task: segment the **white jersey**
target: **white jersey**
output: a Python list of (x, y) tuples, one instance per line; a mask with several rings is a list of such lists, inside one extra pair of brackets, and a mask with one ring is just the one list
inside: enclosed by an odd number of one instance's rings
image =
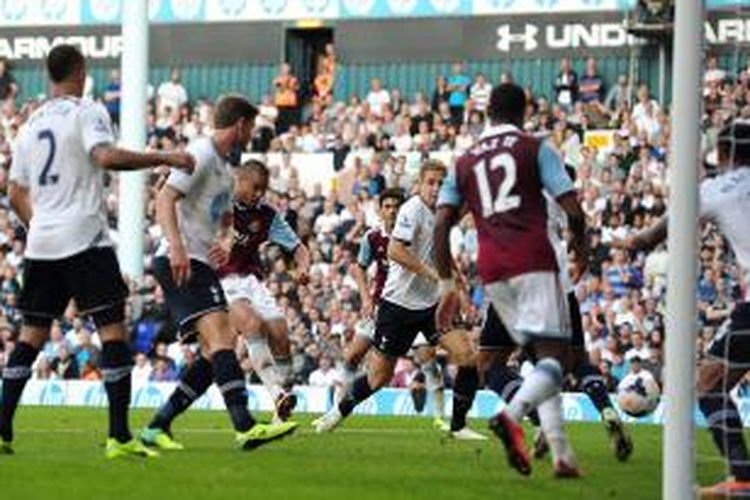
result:
[[(433, 241), (435, 214), (422, 200), (419, 196), (415, 195), (405, 202), (399, 211), (391, 237), (407, 244), (411, 252), (427, 266), (435, 268)], [(382, 298), (390, 302), (410, 310), (423, 310), (435, 306), (439, 299), (439, 292), (437, 284), (428, 278), (416, 274), (406, 269), (396, 262), (391, 260)]]
[[(231, 213), (232, 207), (231, 201), (232, 197), (233, 179), (229, 165), (216, 151), (212, 139), (205, 137), (201, 137), (190, 143), (186, 150), (195, 158), (195, 168), (191, 175), (179, 169), (172, 169), (167, 180), (167, 185), (184, 195), (177, 207), (179, 229), (189, 258), (203, 262), (213, 267), (208, 257), (208, 251), (214, 245), (226, 215)], [(156, 255), (168, 255), (168, 241), (164, 238)]]
[(700, 214), (701, 218), (713, 220), (718, 226), (719, 230), (727, 239), (740, 265), (745, 271), (745, 301), (750, 300), (750, 291), (747, 287), (750, 282), (750, 231), (750, 222), (747, 217), (750, 212), (750, 168), (744, 167), (728, 171), (716, 177), (705, 179), (700, 186)]
[(546, 199), (547, 207), (548, 237), (555, 253), (559, 271), (560, 283), (564, 292), (567, 294), (574, 290), (574, 285), (571, 280), (569, 270), (567, 249), (562, 237), (562, 231), (568, 227), (567, 216), (554, 198), (545, 191), (544, 193)]
[(16, 144), (9, 180), (29, 189), (33, 213), (29, 228), (26, 258), (41, 260), (54, 260), (66, 258), (93, 247), (113, 245), (109, 238), (103, 191), (103, 171), (94, 164), (90, 155), (95, 146), (114, 142), (110, 119), (104, 107), (89, 100), (66, 96), (52, 99), (41, 105), (21, 128)]

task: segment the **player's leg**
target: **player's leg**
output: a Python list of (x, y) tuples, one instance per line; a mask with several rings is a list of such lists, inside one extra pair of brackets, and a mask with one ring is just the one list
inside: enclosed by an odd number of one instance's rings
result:
[(474, 402), (480, 379), (477, 364), (476, 353), (468, 334), (462, 330), (454, 330), (443, 334), (440, 338), (440, 344), (449, 352), (449, 361), (457, 367), (457, 373), (454, 381), (453, 392), (453, 408), (450, 427), (451, 435), (457, 439), (474, 440), (485, 440), (485, 436), (475, 432), (468, 428), (466, 418)]
[(491, 420), (490, 427), (505, 445), (510, 464), (523, 474), (530, 474), (531, 468), (523, 438), (523, 431), (518, 422), (534, 408), (538, 408), (542, 428), (552, 448), (557, 473), (561, 476), (574, 475), (567, 468), (574, 459), (562, 425), (562, 407), (560, 393), (562, 388), (563, 374), (567, 364), (570, 335), (568, 320), (569, 311), (557, 277), (554, 273), (531, 273), (508, 280), (487, 285), (486, 290), (493, 306), (504, 324), (509, 326), (509, 332), (520, 345), (532, 342), (537, 361), (533, 370), (525, 379), (515, 395), (508, 403), (507, 407)]
[(327, 432), (333, 430), (343, 419), (350, 415), (356, 406), (368, 398), (379, 389), (388, 384), (393, 375), (397, 359), (407, 353), (419, 330), (421, 317), (418, 312), (411, 311), (386, 301), (381, 301), (376, 326), (374, 345), (376, 350), (371, 360), (369, 373), (358, 376), (353, 382), (350, 390), (338, 404), (314, 423), (317, 432)]
[(23, 327), (19, 339), (10, 355), (2, 374), (2, 396), (0, 400), (0, 453), (9, 454), (13, 453), (12, 443), (14, 438), (13, 428), (14, 416), (24, 388), (31, 376), (31, 368), (41, 348), (49, 336), (51, 318), (44, 327), (31, 318), (25, 316)]
[(90, 316), (96, 326), (102, 342), (101, 364), (103, 383), (108, 400), (109, 430), (106, 445), (106, 457), (113, 458), (134, 455), (150, 457), (158, 455), (144, 446), (139, 440), (133, 438), (129, 426), (129, 410), (131, 395), (131, 373), (133, 365), (133, 358), (129, 343), (128, 331), (125, 325), (125, 301), (129, 292), (120, 272), (115, 252), (111, 247), (90, 249), (70, 258), (64, 276), (68, 289), (70, 289), (81, 314)]
[(174, 439), (171, 428), (173, 421), (190, 407), (194, 401), (201, 397), (209, 388), (213, 381), (213, 374), (210, 360), (203, 355), (207, 350), (207, 346), (202, 344), (199, 354), (191, 365), (187, 367), (181, 376), (179, 383), (166, 402), (156, 413), (146, 428), (142, 430), (139, 437), (144, 444), (167, 450), (181, 450), (185, 447)]
[(727, 463), (732, 478), (702, 491), (703, 494), (729, 498), (750, 496), (750, 458), (743, 433), (743, 423), (739, 412), (729, 392), (747, 371), (750, 358), (750, 304), (739, 304), (730, 318), (709, 347), (709, 356), (699, 364), (697, 386), (699, 397), (699, 406), (706, 419), (710, 431), (715, 444)]
[(450, 430), (449, 424), (445, 422), (444, 417), (445, 411), (444, 382), (443, 371), (437, 359), (437, 355), (435, 347), (431, 345), (421, 332), (417, 337), (413, 345), (415, 361), (419, 366), (425, 378), (425, 385), (427, 392), (433, 396), (433, 426), (437, 429), (446, 432)]
[(585, 341), (579, 303), (574, 293), (568, 293), (568, 300), (572, 332), (571, 343), (571, 358), (570, 365), (577, 383), (578, 390), (586, 394), (600, 414), (610, 439), (613, 451), (617, 459), (621, 461), (626, 461), (633, 452), (633, 444), (624, 424), (612, 404), (603, 378), (598, 368), (591, 364), (585, 348)]
[(3, 453), (12, 453), (13, 429), (14, 416), (24, 388), (31, 375), (31, 367), (48, 336), (53, 318), (61, 316), (71, 296), (63, 281), (61, 265), (54, 262), (28, 260), (24, 261), (24, 284), (19, 299), (19, 308), (23, 315), (23, 326), (19, 339), (9, 357), (3, 372), (2, 396), (0, 400), (0, 439)]
[[(278, 307), (273, 297), (265, 286), (253, 275), (246, 276), (230, 275), (222, 280), (222, 286), (230, 306), (230, 323), (234, 330), (241, 335), (246, 343), (249, 358), (256, 373), (276, 404), (276, 410), (274, 416), (274, 421), (283, 421), (287, 420), (296, 404), (296, 397), (291, 391), (291, 367), (287, 326), (283, 313)], [(271, 351), (271, 342), (287, 354), (277, 361)]]
[(344, 350), (342, 373), (344, 381), (344, 385), (347, 390), (354, 379), (361, 363), (372, 345), (375, 328), (374, 320), (368, 319), (359, 322), (356, 327), (354, 336)]

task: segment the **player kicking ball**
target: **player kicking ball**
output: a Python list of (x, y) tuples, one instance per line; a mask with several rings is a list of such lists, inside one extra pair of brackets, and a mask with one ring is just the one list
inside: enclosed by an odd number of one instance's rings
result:
[[(230, 324), (226, 299), (212, 256), (215, 243), (222, 233), (230, 230), (232, 215), (233, 174), (230, 165), (236, 165), (251, 136), (258, 110), (243, 97), (229, 94), (219, 99), (214, 110), (214, 134), (212, 138), (202, 137), (189, 144), (187, 150), (195, 159), (196, 167), (192, 176), (173, 170), (157, 196), (156, 213), (165, 238), (154, 260), (154, 274), (163, 290), (168, 308), (177, 322), (183, 338), (197, 333), (202, 355), (184, 375), (178, 388), (157, 417), (167, 421), (186, 409), (195, 397), (215, 382), (221, 392), (236, 434), (235, 441), (237, 448), (252, 449), (294, 432), (297, 424), (289, 422), (273, 425), (256, 422), (249, 412), (245, 378), (235, 353), (236, 335)], [(168, 430), (157, 423), (156, 427), (164, 431), (161, 436), (168, 436)]]
[[(252, 365), (276, 405), (275, 422), (287, 421), (297, 399), (290, 390), (290, 383), (274, 361), (267, 339), (261, 333), (274, 327), (273, 322), (281, 322), (286, 329), (286, 322), (272, 295), (262, 283), (263, 273), (259, 249), (268, 240), (295, 254), (300, 282), (306, 280), (309, 259), (307, 250), (285, 220), (269, 205), (262, 201), (267, 189), (269, 173), (265, 165), (257, 160), (250, 160), (234, 169), (235, 183), (234, 187), (233, 232), (228, 239), (232, 242), (228, 252), (220, 246), (213, 246), (209, 253), (210, 260), (218, 267), (218, 274), (223, 277), (221, 284), (229, 305), (229, 316), (231, 328), (245, 340)], [(143, 442), (151, 446), (169, 450), (182, 450), (185, 446), (174, 439), (171, 429), (173, 421), (208, 390), (212, 382), (211, 365), (200, 355), (182, 377), (180, 384), (140, 435)]]
[[(744, 286), (745, 295), (707, 347), (707, 355), (699, 362), (697, 378), (698, 404), (706, 420), (714, 442), (727, 464), (730, 474), (727, 480), (700, 490), (700, 498), (750, 498), (750, 460), (743, 431), (742, 419), (730, 392), (747, 373), (750, 360), (750, 290), (746, 271)], [(700, 185), (699, 199), (700, 207), (699, 214), (701, 222), (712, 222), (727, 240), (742, 269), (750, 269), (750, 225), (746, 216), (750, 211), (750, 123), (734, 122), (723, 128), (718, 136), (718, 163), (719, 173), (716, 177), (704, 179)], [(652, 248), (667, 238), (668, 219), (664, 216), (657, 224), (625, 239), (613, 242), (613, 246), (630, 250)]]
[(28, 228), (28, 245), (25, 253), (23, 284), (19, 304), (23, 317), (23, 326), (19, 340), (3, 372), (2, 398), (0, 405), (0, 453), (12, 454), (14, 415), (24, 387), (31, 375), (31, 366), (48, 337), (53, 320), (62, 315), (71, 299), (75, 300), (79, 313), (93, 319), (102, 340), (102, 376), (109, 404), (109, 429), (105, 452), (107, 458), (157, 455), (132, 437), (128, 424), (131, 384), (132, 355), (124, 322), (128, 288), (124, 283), (110, 237), (103, 197), (103, 170), (124, 171), (167, 165), (187, 171), (192, 170), (194, 163), (192, 156), (182, 153), (139, 153), (117, 148), (109, 116), (102, 106), (82, 97), (86, 73), (85, 60), (78, 48), (70, 45), (59, 45), (50, 51), (46, 62), (53, 96), (34, 112), (20, 130), (10, 174), (10, 204), (20, 219)]
[(490, 428), (504, 444), (510, 465), (524, 475), (531, 474), (531, 464), (520, 422), (532, 409), (537, 409), (543, 431), (551, 447), (556, 477), (576, 477), (580, 475), (574, 453), (563, 428), (561, 389), (569, 358), (570, 334), (568, 305), (559, 280), (556, 256), (548, 235), (547, 209), (544, 191), (552, 195), (566, 214), (573, 237), (571, 244), (580, 273), (584, 271), (587, 258), (584, 229), (584, 215), (577, 200), (576, 192), (559, 156), (545, 143), (521, 131), (526, 99), (523, 89), (514, 84), (503, 84), (492, 89), (488, 111), (491, 123), (478, 142), (457, 160), (455, 172), (442, 186), (435, 231), (436, 262), (441, 281), (441, 296), (437, 316), (439, 329), (449, 327), (458, 311), (460, 301), (452, 272), (449, 233), (463, 208), (469, 209), (476, 221), (479, 241), (478, 270), (489, 301), (517, 344), (529, 348), (538, 361), (506, 408), (490, 420)]
[(360, 403), (391, 381), (397, 359), (405, 355), (420, 332), (433, 344), (439, 343), (448, 351), (458, 368), (454, 391), (460, 395), (454, 408), (454, 418), (463, 419), (458, 429), (465, 427), (465, 419), (477, 388), (478, 379), (473, 350), (468, 336), (459, 331), (452, 331), (439, 335), (435, 325), (435, 312), (438, 300), (437, 275), (434, 265), (433, 236), (436, 203), (439, 190), (447, 171), (446, 166), (437, 161), (427, 160), (420, 169), (418, 193), (410, 198), (399, 210), (388, 248), (388, 256), (391, 261), (376, 320), (374, 344), (375, 350), (369, 373), (357, 377), (345, 397), (314, 424), (318, 433), (333, 431)]

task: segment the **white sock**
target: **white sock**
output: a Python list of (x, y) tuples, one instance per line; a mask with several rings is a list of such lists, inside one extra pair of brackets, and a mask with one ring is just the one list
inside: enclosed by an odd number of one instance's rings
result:
[(274, 402), (283, 391), (282, 382), (283, 379), (275, 363), (266, 339), (259, 337), (253, 336), (246, 340), (248, 355), (254, 370), (269, 393)]
[(293, 377), (292, 368), (292, 361), (290, 356), (283, 356), (279, 357), (274, 357), (275, 364), (282, 380), (282, 384), (286, 385), (287, 384), (291, 386)]
[(562, 398), (559, 393), (541, 403), (537, 408), (543, 432), (550, 447), (553, 462), (560, 459), (571, 465), (575, 465), (575, 457), (567, 437), (563, 426), (562, 405)]
[(434, 401), (433, 416), (436, 418), (443, 418), (444, 414), (444, 387), (442, 377), (442, 372), (438, 363), (434, 359), (422, 365), (422, 370), (425, 376), (425, 385), (428, 391), (433, 394)]
[(544, 358), (538, 362), (534, 369), (524, 380), (518, 391), (509, 404), (506, 411), (515, 421), (520, 422), (523, 417), (533, 409), (538, 407), (542, 402), (559, 393), (561, 388), (562, 380), (562, 370), (558, 361), (551, 358)]
[(434, 403), (433, 414), (435, 418), (444, 418), (444, 389), (442, 386), (433, 390)]

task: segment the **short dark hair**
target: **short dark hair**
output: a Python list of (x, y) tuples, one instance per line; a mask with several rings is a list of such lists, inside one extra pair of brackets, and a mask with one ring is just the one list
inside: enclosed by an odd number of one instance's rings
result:
[(267, 178), (269, 177), (269, 170), (265, 163), (257, 159), (250, 159), (241, 164), (240, 168), (244, 171), (251, 172), (255, 172), (264, 177)]
[(404, 196), (402, 192), (399, 188), (390, 188), (381, 192), (379, 199), (379, 206), (383, 207), (382, 206), (385, 200), (392, 199), (396, 200), (399, 206), (404, 202)]
[(732, 159), (734, 164), (743, 163), (750, 161), (750, 122), (738, 120), (736, 120), (723, 127), (719, 133), (717, 146), (721, 154)]
[(488, 108), (488, 115), (491, 121), (496, 122), (504, 122), (517, 123), (523, 120), (526, 108), (526, 95), (522, 87), (513, 83), (506, 83), (495, 86), (492, 90), (490, 97)]
[(76, 45), (63, 44), (54, 47), (48, 54), (46, 62), (48, 74), (51, 81), (55, 83), (59, 83), (64, 81), (71, 77), (77, 71), (85, 65), (85, 60), (83, 55)]
[(235, 94), (221, 96), (215, 106), (214, 113), (214, 128), (219, 129), (228, 128), (237, 123), (242, 117), (252, 122), (258, 114), (258, 109), (243, 96)]

